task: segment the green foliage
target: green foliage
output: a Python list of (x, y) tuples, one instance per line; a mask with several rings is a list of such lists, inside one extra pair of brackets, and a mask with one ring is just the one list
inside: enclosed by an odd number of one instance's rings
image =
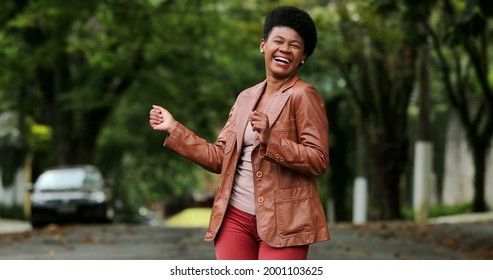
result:
[[(35, 163), (34, 167), (41, 171), (47, 168), (52, 167), (53, 157), (52, 149), (53, 131), (51, 127), (43, 124), (38, 124), (31, 120), (26, 123), (28, 123), (29, 130), (27, 133), (27, 144), (29, 151), (30, 155), (32, 155)], [(32, 178), (33, 181), (35, 178)]]
[(14, 205), (12, 206), (8, 206), (0, 204), (0, 212), (3, 218), (13, 219), (18, 220), (27, 220), (27, 218), (24, 213), (24, 209), (23, 206)]
[(29, 142), (28, 144), (31, 150), (35, 152), (37, 151), (44, 150), (48, 150), (48, 146), (52, 138), (52, 132), (51, 128), (45, 125), (37, 124), (32, 124), (31, 129), (31, 131), (29, 137)]

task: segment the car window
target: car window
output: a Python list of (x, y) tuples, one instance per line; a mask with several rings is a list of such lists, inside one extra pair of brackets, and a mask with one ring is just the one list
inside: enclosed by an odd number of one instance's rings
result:
[(103, 181), (102, 176), (97, 172), (88, 172), (86, 175), (86, 176), (83, 181), (83, 185), (89, 187), (97, 187), (102, 185)]
[(38, 179), (36, 183), (35, 187), (42, 190), (51, 189), (79, 188), (83, 185), (84, 181), (84, 171), (80, 169), (64, 169), (62, 170), (53, 170), (44, 172)]

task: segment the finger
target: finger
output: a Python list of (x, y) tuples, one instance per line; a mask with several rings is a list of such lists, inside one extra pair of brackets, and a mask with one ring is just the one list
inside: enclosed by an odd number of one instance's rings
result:
[(159, 112), (160, 113), (162, 113), (164, 110), (164, 108), (160, 106), (156, 105), (152, 105), (153, 109)]
[(162, 115), (162, 113), (158, 110), (154, 109), (150, 109), (152, 110), (148, 113), (151, 115)]
[(262, 126), (257, 125), (253, 125), (252, 128), (253, 131), (259, 134), (261, 134), (263, 130)]
[(254, 112), (253, 110), (250, 116), (250, 119), (253, 120), (257, 120), (261, 117), (261, 113), (260, 112), (255, 110)]
[(258, 126), (252, 123), (252, 130), (255, 132), (259, 132), (259, 128), (257, 127)]
[(152, 114), (151, 116), (150, 114), (150, 118), (149, 116), (150, 120), (152, 120), (157, 121), (162, 120), (162, 116), (158, 116), (154, 114)]

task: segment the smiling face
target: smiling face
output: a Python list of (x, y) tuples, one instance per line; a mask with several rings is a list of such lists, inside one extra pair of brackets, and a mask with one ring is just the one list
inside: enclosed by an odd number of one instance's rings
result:
[(293, 29), (289, 27), (277, 26), (272, 29), (267, 39), (262, 40), (260, 47), (261, 50), (264, 54), (265, 60), (266, 74), (268, 79), (286, 80), (296, 73), (301, 62), (305, 60), (306, 56), (304, 52), (304, 42), (302, 37)]

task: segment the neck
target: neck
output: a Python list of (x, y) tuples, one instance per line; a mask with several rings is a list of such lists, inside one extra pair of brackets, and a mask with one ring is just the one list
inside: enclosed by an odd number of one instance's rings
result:
[(280, 90), (285, 83), (287, 81), (291, 79), (293, 77), (291, 76), (283, 79), (279, 79), (272, 77), (267, 76), (267, 82), (265, 90), (265, 93), (270, 94), (272, 93), (273, 94)]

